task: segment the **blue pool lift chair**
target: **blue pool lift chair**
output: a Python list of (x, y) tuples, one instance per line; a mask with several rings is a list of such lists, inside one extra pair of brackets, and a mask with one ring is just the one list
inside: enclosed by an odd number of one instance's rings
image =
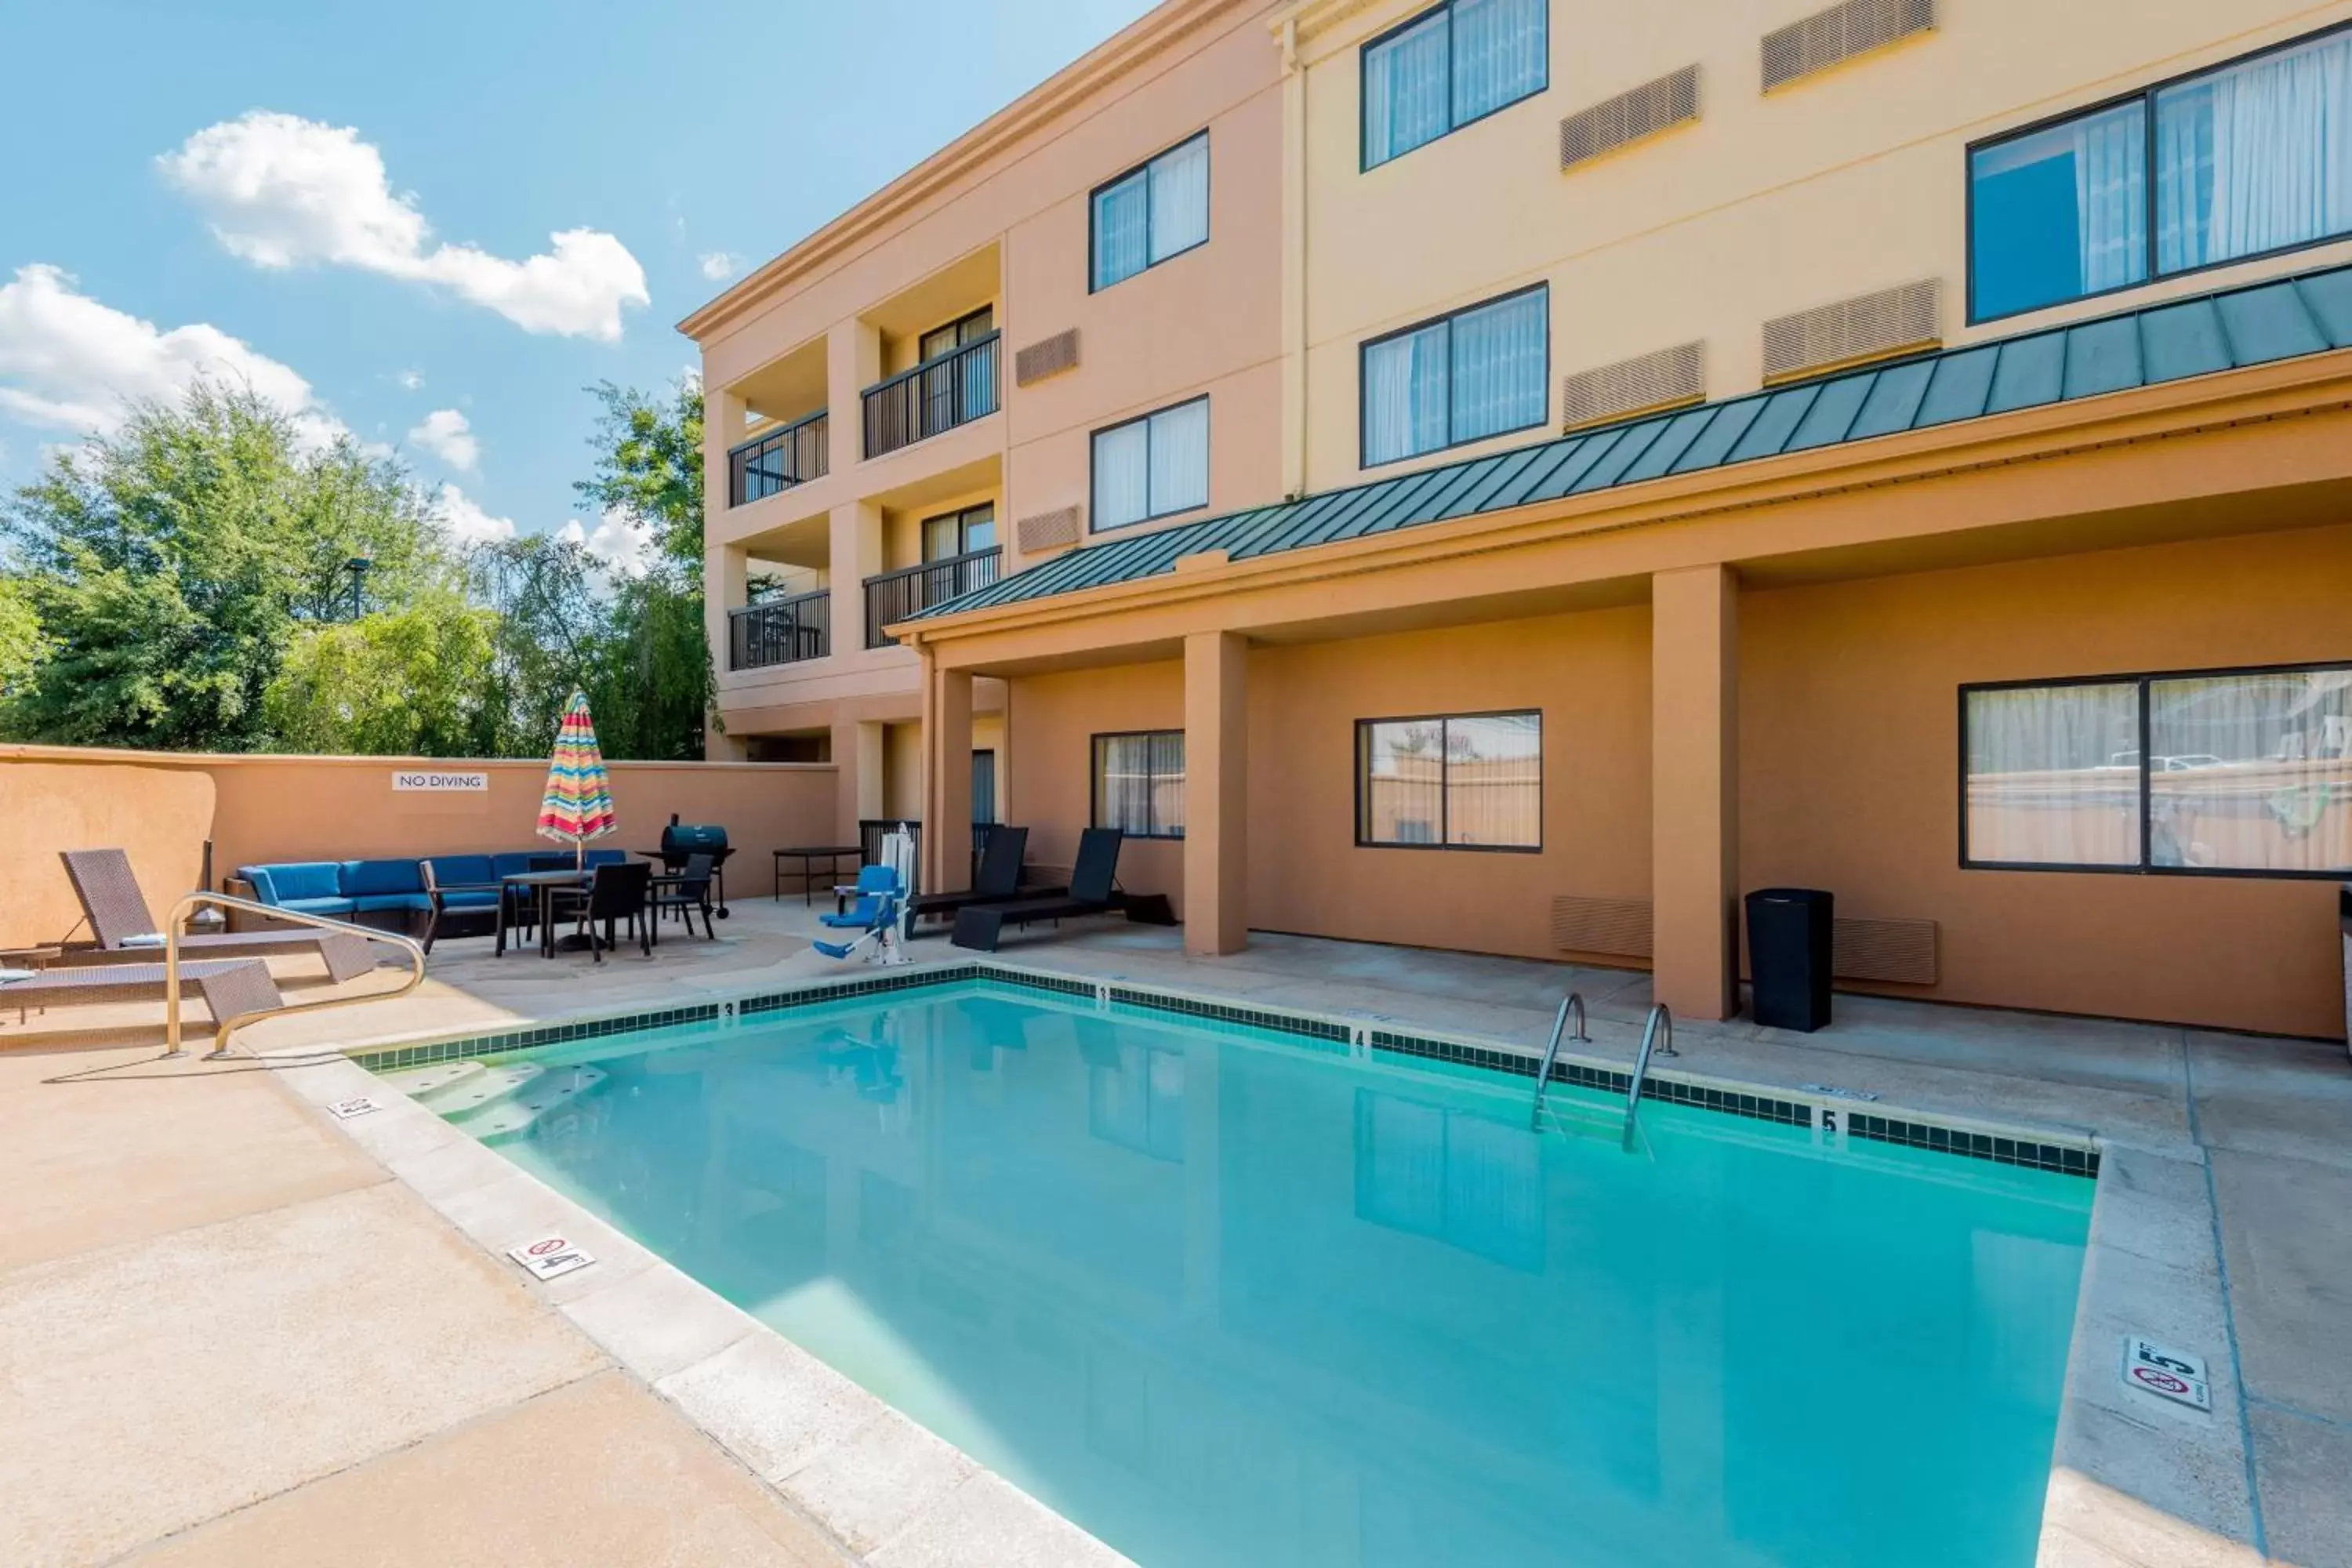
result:
[(903, 881), (895, 867), (885, 864), (862, 867), (856, 888), (856, 900), (844, 912), (820, 915), (820, 922), (829, 929), (859, 933), (842, 942), (815, 942), (816, 951), (836, 960), (846, 960), (869, 942), (875, 945), (866, 961), (893, 964), (908, 962), (903, 944), (906, 896)]

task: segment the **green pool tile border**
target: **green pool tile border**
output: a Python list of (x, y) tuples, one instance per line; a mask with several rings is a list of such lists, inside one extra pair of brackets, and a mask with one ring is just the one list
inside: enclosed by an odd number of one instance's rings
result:
[[(1095, 980), (987, 962), (929, 964), (908, 972), (809, 984), (737, 998), (376, 1048), (359, 1046), (345, 1054), (363, 1067), (378, 1072), (693, 1024), (762, 1016), (836, 1002), (971, 983), (1040, 992), (1284, 1034), (1318, 1050), (1343, 1054), (1361, 1047), (1370, 1054), (1433, 1060), (1527, 1079), (1535, 1078), (1539, 1060), (1525, 1052), (1429, 1034), (1369, 1027), (1323, 1015), (1223, 1001), (1109, 980)], [(2097, 1149), (1857, 1110), (1850, 1101), (1813, 1102), (1654, 1074), (1643, 1081), (1643, 1099), (1781, 1125), (1811, 1128), (1825, 1111), (1839, 1115), (1847, 1137), (2095, 1180), (2101, 1165)], [(1630, 1073), (1563, 1058), (1553, 1063), (1551, 1081), (1619, 1097), (1630, 1089)]]
[(1111, 1002), (1213, 1021), (1241, 1025), (1345, 1045), (1352, 1040), (1354, 1031), (1349, 1026), (1315, 1016), (1214, 1002), (1179, 994), (1155, 991), (1112, 984), (1107, 992)]

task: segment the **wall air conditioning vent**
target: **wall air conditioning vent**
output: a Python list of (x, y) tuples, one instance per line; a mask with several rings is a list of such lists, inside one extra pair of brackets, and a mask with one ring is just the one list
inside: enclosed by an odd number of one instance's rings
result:
[(1016, 524), (1015, 532), (1020, 550), (1026, 556), (1076, 544), (1082, 536), (1082, 516), (1080, 507), (1074, 505), (1055, 510), (1021, 519)]
[(1768, 321), (1763, 329), (1763, 372), (1767, 384), (1814, 374), (1847, 364), (1937, 347), (1940, 342), (1940, 283), (1929, 279)]
[(1563, 429), (1571, 429), (1702, 400), (1706, 391), (1704, 342), (1694, 342), (1565, 376), (1562, 384)]
[(1920, 919), (1853, 919), (1840, 917), (1832, 921), (1832, 971), (1835, 977), (1882, 983), (1932, 986), (1938, 983), (1938, 925), (1935, 921)]
[(1024, 386), (1076, 367), (1078, 363), (1078, 331), (1073, 328), (1018, 350), (1015, 363), (1016, 384)]
[(1675, 126), (1699, 119), (1699, 66), (1692, 65), (1581, 110), (1559, 121), (1559, 161), (1563, 170), (1570, 169)]
[(1935, 0), (1849, 0), (1765, 35), (1761, 47), (1763, 91), (1769, 92), (1907, 37), (1934, 30), (1936, 24)]
[(1561, 895), (1553, 897), (1551, 916), (1553, 947), (1564, 952), (1643, 958), (1653, 955), (1653, 906), (1651, 900), (1602, 899)]

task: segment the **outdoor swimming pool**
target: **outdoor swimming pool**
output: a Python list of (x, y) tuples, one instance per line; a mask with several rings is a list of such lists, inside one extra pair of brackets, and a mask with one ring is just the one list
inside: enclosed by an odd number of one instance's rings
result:
[(2082, 1178), (1877, 1143), (1822, 1149), (1812, 1131), (1649, 1101), (1640, 1152), (1621, 1150), (1619, 1099), (1555, 1085), (1549, 1126), (1529, 1130), (1531, 1081), (1224, 1024), (970, 983), (608, 1038), (446, 1071), (426, 1103), (1148, 1568), (1198, 1564), (2026, 1564), (2032, 1562), (2094, 1184)]

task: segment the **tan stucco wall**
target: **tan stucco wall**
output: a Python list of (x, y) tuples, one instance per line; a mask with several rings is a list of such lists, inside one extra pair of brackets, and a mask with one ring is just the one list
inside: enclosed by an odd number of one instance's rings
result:
[(1745, 886), (1819, 885), (1838, 892), (1843, 912), (1940, 922), (1943, 999), (2321, 1036), (2344, 1033), (2333, 882), (1958, 869), (1958, 693), (1963, 682), (2346, 659), (2352, 651), (2342, 600), (2352, 577), (2352, 525), (1742, 595), (1742, 868)]
[[(1965, 682), (2352, 658), (2339, 603), (2352, 574), (2352, 525), (1841, 583), (1745, 590), (1738, 602), (1738, 889), (1789, 884), (1831, 888), (1846, 915), (1938, 921), (1943, 980), (1935, 989), (1886, 988), (1937, 999), (2319, 1036), (2343, 1033), (2331, 882), (1959, 870), (1957, 689)], [(1259, 929), (1551, 959), (1549, 902), (1555, 894), (1640, 899), (1652, 895), (1652, 611), (1643, 605), (1436, 631), (1252, 650), (1249, 662), (1249, 924)], [(1353, 842), (1355, 720), (1530, 707), (1544, 711), (1545, 849), (1533, 855), (1360, 848)], [(1016, 679), (1010, 706), (1017, 762), (1006, 820), (1032, 825), (1033, 859), (1064, 864), (1088, 814), (1090, 734), (1182, 723), (1182, 666), (1160, 662)], [(1181, 892), (1176, 845), (1129, 845), (1121, 872), (1130, 887)]]
[[(203, 842), (213, 839), (215, 884), (243, 863), (397, 857), (541, 847), (532, 830), (547, 774), (544, 762), (152, 754), (0, 746), (0, 856), (14, 869), (8, 897), (0, 902), (0, 946), (58, 940), (81, 918), (57, 853), (68, 848), (125, 847), (155, 914), (197, 884)], [(621, 828), (602, 844), (633, 850), (654, 847), (669, 816), (726, 826), (734, 847), (732, 893), (765, 889), (771, 849), (828, 839), (834, 831), (835, 771), (831, 765), (613, 763), (610, 782)], [(392, 773), (412, 768), (489, 774), (487, 793), (394, 792)]]
[[(1970, 329), (1965, 320), (1968, 143), (2352, 16), (2346, 0), (2135, 0), (2129, 5), (1980, 0), (1938, 7), (1938, 30), (1766, 96), (1759, 90), (1759, 37), (1816, 7), (1697, 0), (1670, 5), (1552, 6), (1549, 89), (1370, 171), (1361, 170), (1360, 44), (1424, 7), (1420, 0), (1331, 8), (1346, 17), (1306, 42), (1305, 325), (1308, 488), (1328, 489), (1358, 476), (1358, 350), (1363, 339), (1540, 280), (1551, 283), (1551, 417), (1559, 419), (1559, 375), (1696, 340), (1706, 342), (1710, 396), (1738, 395), (1760, 382), (1762, 323), (1782, 314), (1924, 279), (1942, 279), (1947, 341), (1998, 335), (2352, 257), (2352, 241)], [(1559, 168), (1558, 125), (1563, 116), (1696, 62), (1702, 66), (1701, 120), (1565, 174)]]

